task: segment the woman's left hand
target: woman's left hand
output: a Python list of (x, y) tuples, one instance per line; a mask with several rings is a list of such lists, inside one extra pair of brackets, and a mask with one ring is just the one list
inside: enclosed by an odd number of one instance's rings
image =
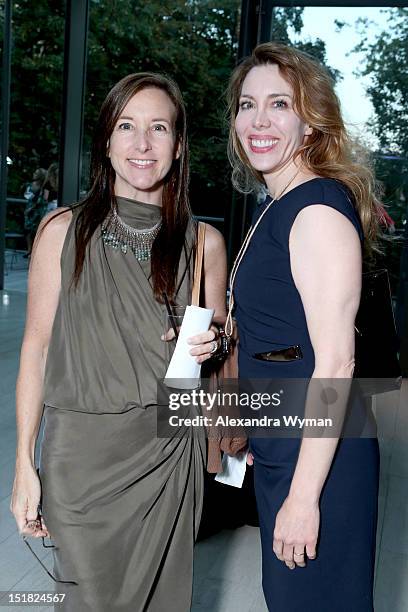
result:
[(285, 500), (280, 509), (277, 515), (275, 524), (273, 544), (273, 549), (278, 559), (284, 562), (289, 569), (293, 569), (297, 566), (301, 567), (305, 567), (305, 548), (308, 559), (315, 559), (320, 520), (320, 514), (318, 502), (306, 502), (294, 499), (289, 496)]
[(208, 331), (193, 336), (188, 339), (188, 344), (194, 345), (190, 352), (191, 355), (196, 357), (197, 363), (202, 363), (206, 360), (214, 356), (219, 347), (219, 335), (218, 330), (215, 325), (212, 325)]

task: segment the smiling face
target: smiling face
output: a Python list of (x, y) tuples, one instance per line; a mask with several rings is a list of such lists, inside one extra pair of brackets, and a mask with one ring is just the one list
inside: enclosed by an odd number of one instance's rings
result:
[(293, 90), (291, 86), (282, 76), (276, 63), (252, 67), (243, 82), (239, 103), (239, 109), (235, 119), (235, 130), (240, 143), (252, 167), (263, 175), (269, 190), (273, 193), (276, 189), (276, 183), (282, 184), (286, 179), (290, 179), (296, 169), (294, 158), (299, 148), (304, 142), (306, 137), (312, 133), (312, 129), (297, 115), (293, 107)]
[(108, 144), (108, 153), (111, 163), (116, 175), (114, 189), (115, 195), (143, 201), (152, 204), (161, 205), (162, 194), (164, 182), (173, 162), (179, 155), (179, 147), (175, 129), (176, 109), (172, 101), (164, 91), (158, 88), (150, 87), (138, 92), (131, 98), (122, 111), (115, 125)]

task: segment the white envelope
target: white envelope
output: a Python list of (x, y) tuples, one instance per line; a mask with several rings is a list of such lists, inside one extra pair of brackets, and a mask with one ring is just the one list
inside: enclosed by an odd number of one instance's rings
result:
[(199, 386), (200, 381), (201, 365), (196, 362), (196, 358), (189, 353), (193, 345), (187, 343), (187, 338), (209, 330), (214, 313), (214, 309), (207, 309), (191, 305), (186, 308), (175, 349), (166, 373), (164, 381), (167, 386), (186, 389), (193, 389)]
[(225, 453), (222, 460), (223, 471), (215, 476), (215, 480), (223, 484), (240, 488), (242, 488), (247, 466), (246, 459), (247, 459), (248, 451), (240, 452), (235, 456), (231, 456)]

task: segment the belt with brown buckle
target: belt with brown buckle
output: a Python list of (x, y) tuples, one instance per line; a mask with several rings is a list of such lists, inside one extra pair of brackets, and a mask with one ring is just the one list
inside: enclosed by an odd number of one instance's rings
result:
[(253, 358), (264, 361), (275, 361), (280, 362), (295, 361), (301, 359), (303, 356), (300, 345), (297, 345), (289, 347), (283, 349), (267, 351), (268, 352), (257, 353), (253, 355)]

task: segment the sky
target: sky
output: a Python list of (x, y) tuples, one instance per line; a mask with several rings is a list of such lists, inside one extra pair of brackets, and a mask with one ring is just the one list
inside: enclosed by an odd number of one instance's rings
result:
[[(342, 111), (351, 131), (365, 140), (367, 144), (375, 145), (375, 139), (370, 129), (370, 116), (374, 114), (373, 108), (364, 89), (369, 82), (369, 77), (356, 77), (353, 73), (364, 60), (364, 54), (350, 53), (353, 48), (362, 39), (354, 25), (359, 17), (366, 17), (373, 22), (367, 29), (367, 34), (370, 42), (374, 42), (376, 35), (384, 30), (388, 30), (387, 15), (383, 13), (381, 8), (347, 7), (305, 7), (303, 14), (304, 27), (300, 36), (300, 40), (320, 38), (326, 43), (327, 59), (329, 65), (342, 73), (343, 79), (336, 87), (342, 106)], [(338, 32), (335, 23), (335, 19), (351, 24)], [(299, 36), (295, 40), (299, 40)]]

